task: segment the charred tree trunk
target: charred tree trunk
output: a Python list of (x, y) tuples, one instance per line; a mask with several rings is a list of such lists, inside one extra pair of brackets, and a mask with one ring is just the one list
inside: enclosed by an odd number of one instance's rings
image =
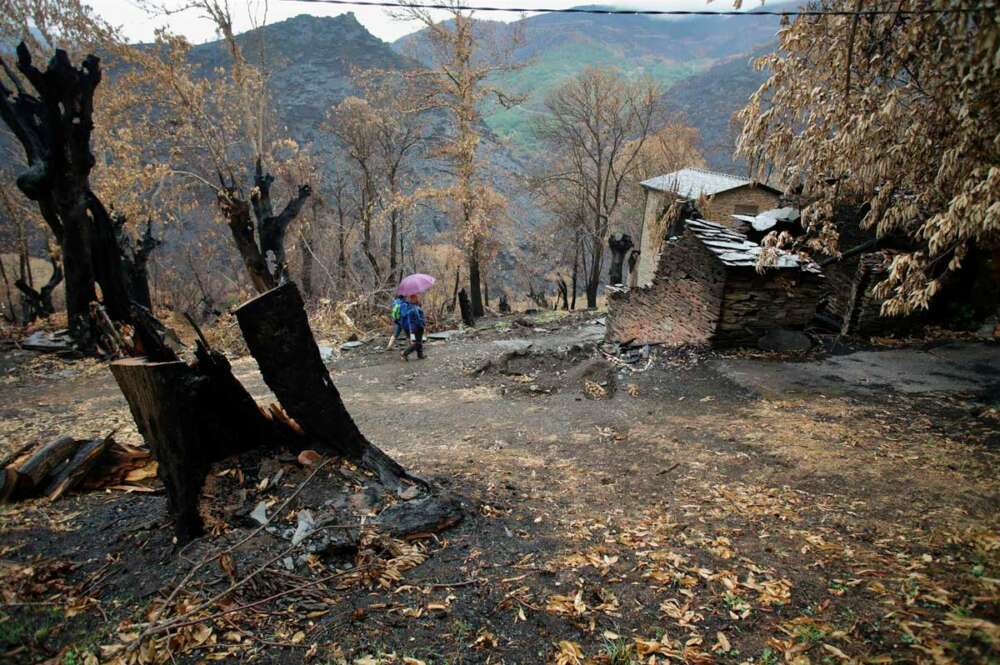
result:
[(472, 313), (474, 317), (482, 317), (484, 313), (481, 289), (480, 260), (480, 240), (476, 238), (469, 253), (468, 262), (470, 289), (470, 297), (472, 308)]
[(510, 313), (511, 310), (507, 296), (504, 294), (500, 296), (498, 304), (499, 313), (504, 314)]
[(112, 437), (108, 436), (91, 440), (79, 447), (73, 456), (50, 480), (44, 493), (50, 501), (56, 500), (79, 485), (87, 474), (100, 459), (112, 441)]
[(580, 256), (580, 243), (579, 230), (577, 230), (574, 237), (574, 252), (573, 265), (571, 279), (571, 289), (572, 293), (571, 298), (570, 309), (575, 310), (578, 287), (579, 266)]
[(63, 279), (63, 272), (58, 249), (50, 245), (49, 252), (49, 257), (52, 267), (52, 274), (49, 280), (40, 290), (36, 291), (22, 279), (16, 280), (15, 285), (22, 294), (23, 309), (22, 316), (25, 323), (29, 323), (40, 317), (44, 317), (54, 314), (55, 310), (52, 299), (52, 295), (55, 289)]
[(465, 289), (461, 289), (458, 294), (458, 301), (462, 320), (465, 325), (473, 328), (475, 324), (475, 318), (473, 314), (473, 308)]
[(311, 188), (309, 184), (300, 185), (296, 196), (289, 200), (285, 207), (279, 214), (275, 215), (271, 198), (271, 187), (274, 177), (263, 172), (260, 156), (255, 164), (255, 187), (251, 195), (251, 201), (256, 219), (260, 241), (260, 248), (276, 286), (285, 283), (288, 279), (288, 269), (285, 251), (285, 238), (287, 230), (292, 221), (299, 215), (306, 200), (311, 194)]
[(257, 361), (265, 382), (274, 393), (287, 413), (301, 428), (309, 439), (334, 450), (339, 454), (377, 472), (384, 486), (397, 486), (402, 479), (421, 483), (365, 438), (349, 414), (323, 362), (309, 325), (301, 296), (294, 283), (287, 283), (244, 304), (236, 310), (237, 319), (248, 348)]
[(312, 278), (314, 257), (312, 251), (313, 242), (318, 224), (318, 217), (317, 210), (320, 200), (314, 196), (311, 207), (311, 221), (300, 233), (300, 242), (301, 280), (304, 296), (310, 300), (314, 294)]
[(397, 245), (398, 239), (397, 216), (395, 212), (390, 215), (390, 248), (389, 271), (389, 279), (391, 283), (396, 284), (402, 279), (402, 270), (397, 271), (397, 264), (402, 258), (401, 253), (397, 259)]
[(112, 363), (112, 372), (128, 403), (135, 422), (158, 462), (158, 474), (167, 491), (168, 509), (175, 519), (176, 536), (181, 544), (203, 533), (203, 527), (198, 508), (202, 486), (210, 465), (229, 456), (267, 444), (271, 446), (295, 444), (295, 437), (291, 430), (282, 428), (280, 423), (267, 418), (250, 395), (232, 374), (228, 360), (200, 344), (194, 366), (178, 360), (157, 362), (144, 358), (133, 358)]
[(19, 466), (18, 471), (19, 477), (15, 493), (16, 497), (28, 496), (41, 488), (43, 480), (54, 470), (77, 451), (79, 444), (71, 437), (60, 437), (51, 441), (36, 452), (24, 463)]
[(152, 311), (152, 301), (149, 285), (148, 260), (153, 251), (163, 243), (159, 240), (152, 235), (152, 222), (148, 221), (142, 234), (134, 240), (125, 227), (126, 218), (118, 214), (114, 219), (116, 238), (121, 254), (127, 294), (129, 300)]
[(593, 244), (593, 254), (586, 286), (587, 309), (596, 309), (597, 305), (597, 296), (600, 280), (600, 271), (603, 260), (603, 245), (595, 241)]
[(637, 266), (641, 253), (639, 250), (634, 250), (629, 256), (628, 260), (629, 276), (628, 283), (630, 288), (635, 288), (637, 284)]
[(631, 250), (634, 245), (631, 237), (627, 234), (623, 234), (617, 238), (613, 235), (609, 236), (608, 240), (608, 244), (611, 251), (611, 260), (609, 270), (609, 284), (623, 284), (623, 268), (626, 254)]
[(340, 215), (338, 227), (338, 288), (342, 290), (346, 287), (347, 273), (346, 236), (346, 230), (344, 222), (344, 216)]
[(559, 293), (559, 297), (562, 301), (562, 306), (563, 310), (569, 310), (568, 293), (568, 288), (564, 279), (559, 275), (557, 275), (557, 286)]
[(455, 283), (453, 289), (453, 294), (449, 311), (454, 312), (457, 306), (459, 289), (460, 279), (460, 270), (456, 269)]
[(98, 58), (89, 55), (78, 69), (72, 65), (65, 51), (57, 49), (44, 72), (34, 66), (28, 48), (22, 42), (17, 49), (17, 68), (36, 91), (34, 95), (27, 93), (2, 59), (0, 65), (8, 74), (17, 90), (16, 95), (0, 83), (0, 116), (22, 145), (29, 168), (17, 177), (18, 188), (35, 203), (61, 248), (66, 285), (66, 307), (71, 332), (81, 349), (93, 349), (94, 328), (89, 318), (90, 303), (96, 300), (96, 284), (100, 284), (103, 300), (108, 311), (116, 321), (130, 323), (131, 316), (119, 251), (110, 218), (89, 186), (89, 176), (95, 160), (90, 148), (94, 94), (102, 76)]
[(288, 278), (285, 248), (285, 238), (288, 227), (300, 212), (306, 200), (311, 194), (311, 187), (307, 184), (299, 187), (297, 196), (289, 201), (281, 212), (275, 216), (270, 191), (274, 179), (271, 174), (263, 172), (261, 161), (258, 156), (255, 166), (255, 185), (248, 204), (234, 181), (226, 184), (220, 173), (221, 188), (217, 191), (219, 207), (228, 224), (240, 255), (256, 290), (262, 293), (286, 282)]

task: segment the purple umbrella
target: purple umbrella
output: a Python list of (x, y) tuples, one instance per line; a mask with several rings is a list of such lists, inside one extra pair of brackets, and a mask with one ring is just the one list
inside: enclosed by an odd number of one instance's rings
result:
[(408, 276), (402, 279), (397, 290), (398, 295), (408, 296), (421, 293), (429, 289), (436, 281), (434, 277), (425, 274), (417, 273)]

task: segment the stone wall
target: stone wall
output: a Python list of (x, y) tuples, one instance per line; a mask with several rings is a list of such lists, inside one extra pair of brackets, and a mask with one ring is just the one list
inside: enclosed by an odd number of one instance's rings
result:
[(655, 277), (649, 285), (609, 295), (606, 338), (611, 341), (623, 342), (633, 340), (639, 343), (660, 343), (670, 346), (709, 344), (717, 326), (726, 277), (724, 267), (689, 230), (681, 238), (664, 243)]
[(766, 331), (777, 328), (790, 329), (801, 329), (806, 327), (814, 317), (823, 286), (823, 277), (795, 270), (770, 270), (761, 275), (753, 268), (729, 268), (721, 308), (721, 312), (713, 344), (717, 347), (755, 346), (758, 340)]
[(885, 334), (911, 323), (913, 319), (888, 318), (881, 315), (882, 299), (876, 297), (873, 291), (878, 282), (884, 279), (883, 256), (879, 251), (845, 258), (823, 269), (828, 278), (825, 287), (825, 303), (827, 312), (842, 323), (841, 333), (847, 335), (870, 335)]
[[(665, 237), (666, 229), (662, 229), (657, 222), (657, 216), (663, 209), (668, 196), (677, 196), (660, 191), (644, 188), (645, 200), (639, 248), (641, 252), (636, 269), (636, 283), (641, 287), (650, 285), (655, 275)], [(730, 217), (735, 213), (737, 205), (750, 205), (757, 206), (759, 212), (778, 207), (780, 200), (779, 196), (765, 189), (748, 185), (721, 193), (700, 204), (699, 209), (702, 218), (734, 228), (739, 224)]]
[(712, 197), (706, 202), (700, 205), (699, 209), (704, 219), (717, 222), (727, 226), (733, 226), (735, 222), (730, 216), (737, 213), (737, 206), (756, 206), (758, 213), (778, 207), (780, 200), (779, 195), (762, 188), (748, 185), (720, 193)]

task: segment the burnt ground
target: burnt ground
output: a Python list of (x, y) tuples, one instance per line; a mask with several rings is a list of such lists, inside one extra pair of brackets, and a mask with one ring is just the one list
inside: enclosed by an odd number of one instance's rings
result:
[[(380, 576), (361, 575), (362, 562), (309, 560), (289, 570), (272, 565), (252, 583), (258, 599), (308, 576), (343, 570), (336, 582), (187, 627), (145, 649), (123, 650), (194, 562), (214, 546), (211, 538), (177, 554), (161, 494), (106, 492), (7, 506), (0, 515), (0, 561), (5, 575), (0, 620), (0, 658), (12, 662), (84, 663), (119, 658), (133, 662), (497, 663), (796, 662), (996, 662), (1000, 656), (999, 365), (996, 345), (968, 344), (801, 359), (735, 353), (723, 357), (673, 352), (633, 371), (605, 361), (593, 344), (602, 328), (573, 318), (507, 331), (507, 322), (427, 346), (428, 360), (405, 362), (371, 345), (340, 353), (330, 367), (345, 401), (366, 435), (410, 469), (462, 497), (467, 515), (461, 524), (396, 555)], [(10, 351), (0, 361), (0, 434), (9, 448), (35, 436), (69, 433), (82, 437), (116, 428), (123, 442), (141, 443), (106, 366)], [(288, 458), (246, 468), (208, 486), (206, 505), (238, 492), (245, 502), (292, 490), (306, 475)], [(228, 584), (225, 570), (215, 566), (177, 597), (204, 598)], [(241, 359), (234, 368), (258, 399), (269, 396), (250, 360)], [(218, 520), (214, 531), (222, 542), (249, 532), (245, 522)], [(337, 491), (331, 476), (314, 481), (308, 492)], [(279, 467), (287, 469), (277, 486), (259, 487)], [(209, 609), (227, 609), (225, 598)], [(275, 547), (266, 537), (256, 547)]]

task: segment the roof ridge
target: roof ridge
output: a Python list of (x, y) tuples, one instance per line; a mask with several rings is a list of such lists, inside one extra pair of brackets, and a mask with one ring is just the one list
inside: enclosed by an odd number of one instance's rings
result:
[(752, 179), (737, 175), (721, 171), (700, 167), (685, 167), (679, 170), (686, 169), (708, 174), (722, 176), (749, 182), (753, 182)]

